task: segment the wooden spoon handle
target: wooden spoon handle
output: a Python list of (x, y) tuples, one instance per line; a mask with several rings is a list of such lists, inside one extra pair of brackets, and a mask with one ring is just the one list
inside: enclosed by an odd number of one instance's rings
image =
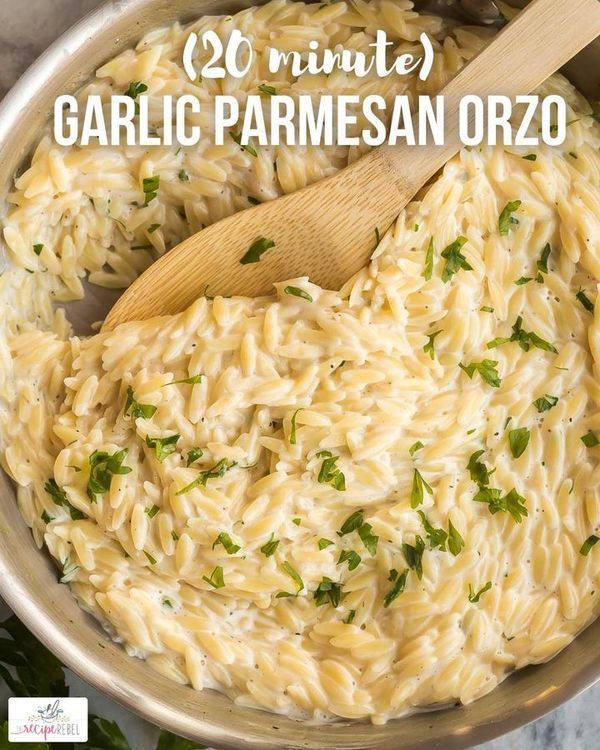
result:
[[(483, 98), (492, 95), (503, 95), (513, 99), (516, 95), (529, 93), (563, 65), (585, 46), (600, 35), (600, 0), (534, 0), (445, 86), (442, 92), (445, 100), (445, 141), (443, 146), (408, 146), (404, 144), (395, 146), (382, 146), (378, 150), (390, 173), (401, 186), (401, 191), (412, 190), (413, 194), (445, 164), (462, 146), (459, 137), (459, 102), (466, 94), (475, 94)], [(410, 172), (405, 167), (409, 158)]]

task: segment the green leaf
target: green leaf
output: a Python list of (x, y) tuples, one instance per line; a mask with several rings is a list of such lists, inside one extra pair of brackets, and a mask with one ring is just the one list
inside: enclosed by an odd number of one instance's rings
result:
[(347, 616), (343, 619), (343, 623), (346, 624), (350, 624), (354, 621), (356, 613), (356, 610), (350, 610)]
[(172, 381), (163, 385), (162, 387), (165, 387), (176, 384), (188, 384), (193, 385), (201, 383), (203, 376), (202, 374), (198, 374), (185, 378)]
[(347, 562), (349, 571), (356, 569), (361, 562), (361, 556), (356, 552), (352, 550), (346, 550), (342, 551), (337, 562), (337, 566), (346, 562)]
[(177, 447), (177, 443), (180, 438), (179, 433), (162, 438), (151, 438), (147, 435), (145, 440), (146, 444), (149, 448), (154, 449), (155, 455), (158, 461), (162, 462), (170, 455), (174, 453)]
[(587, 434), (581, 437), (581, 441), (583, 442), (585, 446), (589, 448), (593, 448), (600, 444), (600, 441), (594, 432), (590, 430)]
[(155, 413), (157, 409), (157, 406), (139, 403), (134, 397), (134, 393), (133, 389), (130, 385), (127, 390), (126, 402), (124, 407), (123, 416), (130, 416), (133, 418), (151, 418)]
[(523, 517), (528, 516), (528, 512), (525, 506), (525, 498), (518, 494), (514, 488), (506, 495), (502, 498), (501, 490), (487, 487), (481, 487), (472, 500), (479, 502), (487, 503), (489, 512), (493, 515), (499, 512), (508, 512), (517, 523), (521, 523)]
[(435, 339), (443, 330), (439, 330), (427, 335), (428, 339), (428, 343), (423, 346), (423, 353), (429, 353), (431, 359), (434, 360), (435, 353), (434, 346)]
[(317, 480), (320, 483), (327, 483), (332, 485), (337, 491), (346, 491), (345, 476), (336, 465), (339, 458), (339, 456), (330, 455), (324, 458)]
[(334, 542), (325, 538), (320, 538), (318, 542), (318, 546), (319, 550), (322, 550), (334, 544)]
[(216, 566), (209, 577), (205, 576), (202, 577), (204, 581), (205, 581), (214, 588), (217, 589), (225, 587), (223, 568), (220, 566)]
[(152, 518), (156, 516), (160, 510), (159, 505), (158, 507), (155, 503), (149, 508), (145, 508), (145, 513), (150, 517), (148, 518)]
[(286, 286), (284, 289), (284, 293), (288, 295), (294, 296), (305, 300), (310, 303), (312, 303), (313, 299), (311, 295), (307, 292), (299, 287), (291, 286)]
[(548, 260), (551, 253), (551, 246), (548, 242), (544, 247), (541, 254), (540, 258), (537, 262), (537, 268), (539, 272), (548, 274)]
[(88, 741), (85, 746), (87, 750), (131, 750), (131, 747), (116, 722), (90, 714), (88, 722)]
[(125, 448), (111, 455), (106, 452), (96, 450), (90, 455), (89, 460), (90, 472), (87, 485), (87, 494), (91, 502), (95, 503), (97, 500), (96, 495), (106, 493), (110, 488), (112, 477), (116, 475), (122, 475), (130, 473), (132, 469), (122, 464), (127, 455), (128, 449)]
[(466, 373), (471, 380), (475, 372), (478, 372), (484, 381), (493, 387), (499, 387), (501, 383), (501, 379), (497, 370), (498, 361), (487, 359), (480, 362), (475, 362), (465, 365), (463, 363), (459, 363), (459, 367)]
[(51, 496), (55, 504), (64, 507), (68, 510), (72, 520), (80, 520), (86, 518), (85, 514), (71, 504), (64, 490), (59, 488), (53, 477), (47, 480), (44, 486), (45, 492)]
[(260, 549), (261, 553), (267, 557), (272, 556), (275, 552), (280, 542), (280, 540), (274, 538), (274, 532), (272, 532), (269, 539)]
[(297, 441), (297, 431), (296, 420), (297, 414), (303, 409), (297, 409), (294, 413), (291, 419), (291, 421), (290, 444), (295, 445)]
[(45, 245), (37, 243), (39, 244), (33, 244), (33, 249), (34, 253), (38, 256), (40, 255)]
[(207, 470), (201, 471), (197, 477), (187, 485), (175, 493), (177, 495), (185, 494), (196, 487), (201, 486), (205, 487), (209, 479), (220, 478), (224, 476), (226, 472), (236, 466), (236, 462), (231, 462), (224, 458), (219, 460), (214, 466)]
[(465, 256), (461, 253), (461, 249), (467, 241), (467, 237), (459, 236), (454, 242), (449, 245), (442, 251), (441, 255), (446, 261), (442, 273), (442, 281), (446, 283), (460, 270), (472, 270), (472, 266), (467, 261)]
[(379, 536), (372, 534), (372, 525), (365, 523), (358, 528), (358, 533), (365, 547), (372, 556), (375, 556), (377, 549), (379, 538)]
[(384, 598), (383, 604), (385, 608), (389, 607), (392, 602), (404, 591), (409, 570), (405, 569), (400, 575), (395, 578), (395, 581), (393, 586)]
[(156, 175), (151, 177), (143, 179), (143, 190), (145, 198), (145, 205), (147, 205), (153, 200), (157, 197), (158, 192), (160, 184), (160, 176)]
[(526, 160), (534, 162), (537, 160), (537, 155), (535, 154), (529, 154), (522, 157), (525, 161)]
[(424, 444), (420, 441), (416, 441), (409, 449), (409, 454), (413, 457), (416, 452), (424, 447)]
[(496, 470), (494, 469), (490, 471), (485, 464), (478, 459), (486, 452), (482, 449), (473, 453), (470, 457), (466, 468), (469, 471), (471, 480), (479, 485), (480, 487), (488, 485), (491, 477)]
[(453, 556), (457, 556), (465, 545), (465, 543), (462, 537), (456, 528), (455, 528), (452, 523), (449, 519), (448, 546), (449, 550)]
[(590, 535), (585, 541), (579, 550), (581, 555), (587, 556), (594, 546), (600, 541), (600, 537), (596, 535)]
[(555, 406), (559, 402), (559, 398), (553, 395), (545, 394), (545, 396), (540, 398), (536, 399), (533, 403), (539, 413), (544, 413), (542, 412), (548, 411)]
[(284, 572), (293, 580), (296, 585), (297, 589), (296, 594), (297, 596), (304, 588), (304, 583), (301, 577), (294, 567), (287, 561), (284, 561), (281, 567)]
[(46, 510), (44, 509), (41, 514), (41, 519), (45, 524), (49, 524), (50, 522), (54, 520), (54, 517), (50, 516)]
[(364, 522), (362, 509), (354, 512), (345, 520), (337, 534), (338, 536), (342, 537), (360, 528)]
[(577, 299), (587, 311), (592, 312), (594, 311), (594, 304), (581, 289), (577, 292), (576, 297)]
[(469, 591), (468, 600), (472, 603), (478, 603), (482, 595), (486, 592), (491, 589), (492, 585), (492, 581), (489, 581), (478, 591), (476, 593), (471, 584), (469, 582)]
[(341, 583), (335, 583), (329, 578), (324, 576), (317, 588), (313, 593), (316, 606), (321, 606), (329, 602), (334, 608), (339, 606), (343, 594)]
[(133, 99), (137, 99), (138, 95), (144, 93), (148, 90), (148, 86), (140, 81), (136, 81), (130, 83), (125, 95)]
[(413, 475), (413, 480), (410, 499), (411, 507), (414, 508), (423, 503), (424, 497), (424, 490), (430, 495), (433, 495), (433, 491), (431, 487), (424, 479), (419, 471), (415, 467)]
[(230, 555), (234, 554), (239, 551), (241, 547), (233, 542), (229, 534), (222, 532), (217, 536), (212, 546), (213, 551), (216, 546), (220, 544), (225, 548), (226, 552)]
[(162, 730), (159, 737), (157, 745), (155, 750), (206, 750), (206, 746), (201, 745), (197, 743), (178, 736), (164, 730)]
[(415, 570), (418, 578), (421, 579), (423, 574), (422, 565), (422, 559), (425, 548), (425, 544), (422, 538), (416, 534), (414, 546), (406, 543), (402, 543), (402, 551), (409, 568)]
[(438, 548), (444, 552), (446, 548), (447, 534), (443, 528), (436, 528), (431, 524), (423, 511), (419, 510), (418, 513), (421, 519), (431, 549)]
[(252, 156), (256, 157), (258, 156), (257, 152), (251, 145), (247, 144), (242, 145), (241, 140), (241, 133), (235, 133), (230, 130), (230, 136), (241, 148)]
[(489, 313), (494, 313), (494, 308), (490, 306), (483, 306), (480, 308), (480, 312), (481, 311)]
[(430, 280), (432, 276), (433, 271), (434, 255), (434, 241), (433, 237), (431, 237), (426, 253), (425, 259), (425, 263), (424, 267), (423, 276), (426, 280)]
[(530, 440), (530, 432), (528, 428), (523, 427), (521, 428), (517, 428), (509, 431), (509, 443), (512, 454), (514, 458), (519, 458), (524, 452)]
[(539, 335), (534, 332), (527, 332), (522, 327), (523, 317), (519, 315), (512, 327), (512, 335), (509, 337), (498, 337), (487, 343), (487, 348), (490, 349), (511, 342), (516, 342), (525, 351), (529, 351), (530, 347), (533, 346), (542, 350), (558, 353), (556, 348), (548, 342), (542, 339)]
[(193, 463), (200, 459), (203, 455), (203, 450), (197, 447), (190, 449), (187, 455), (186, 462), (186, 467), (188, 467)]
[(516, 221), (511, 214), (518, 210), (522, 202), (519, 200), (508, 202), (500, 214), (498, 224), (500, 236), (504, 236), (508, 235), (511, 223), (515, 223)]
[(275, 246), (275, 242), (273, 240), (263, 237), (259, 237), (250, 247), (241, 259), (240, 264), (251, 264), (259, 262), (261, 260), (261, 256), (267, 251)]
[(532, 281), (533, 279), (532, 277), (528, 277), (522, 276), (514, 282), (516, 286), (517, 285), (520, 286), (520, 285), (524, 285)]
[(257, 87), (260, 92), (261, 92), (266, 94), (270, 96), (272, 96), (276, 94), (276, 89), (272, 86), (265, 84), (261, 84)]

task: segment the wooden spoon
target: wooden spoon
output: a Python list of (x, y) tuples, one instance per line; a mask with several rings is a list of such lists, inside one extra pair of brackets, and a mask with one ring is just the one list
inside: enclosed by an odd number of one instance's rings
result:
[[(201, 294), (258, 296), (271, 293), (273, 283), (304, 275), (325, 288), (337, 289), (367, 263), (375, 245), (375, 227), (383, 234), (417, 191), (462, 147), (458, 135), (458, 105), (465, 94), (517, 96), (531, 91), (600, 34), (600, 2), (596, 0), (534, 0), (440, 92), (445, 96), (446, 130), (445, 146), (383, 146), (372, 151), (351, 166), (333, 176), (298, 191), (228, 217), (189, 237), (148, 268), (123, 294), (105, 320), (103, 330), (111, 329), (122, 322), (182, 311)], [(242, 264), (241, 259), (260, 237), (274, 241), (274, 247), (265, 252), (258, 263)]]

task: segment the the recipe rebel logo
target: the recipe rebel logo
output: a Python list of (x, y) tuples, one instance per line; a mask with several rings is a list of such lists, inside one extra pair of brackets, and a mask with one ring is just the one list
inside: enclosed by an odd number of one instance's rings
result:
[(55, 743), (87, 742), (88, 737), (88, 699), (82, 697), (70, 698), (40, 697), (10, 697), (8, 703), (8, 740), (12, 743), (28, 743), (41, 741)]

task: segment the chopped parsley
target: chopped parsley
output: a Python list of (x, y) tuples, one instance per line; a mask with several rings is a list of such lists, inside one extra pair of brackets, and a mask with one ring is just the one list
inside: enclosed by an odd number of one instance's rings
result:
[(213, 551), (217, 545), (221, 545), (226, 549), (227, 554), (232, 555), (239, 551), (241, 547), (233, 542), (229, 534), (225, 532), (221, 532), (217, 537), (213, 543), (212, 547)]
[(34, 253), (38, 256), (40, 255), (45, 245), (37, 243), (39, 244), (33, 244), (33, 249)]
[(514, 458), (519, 458), (524, 452), (528, 445), (530, 438), (530, 432), (528, 428), (523, 427), (510, 430), (509, 433), (509, 442), (511, 453)]
[(150, 507), (151, 508), (146, 508), (145, 511), (149, 518), (151, 518), (155, 517), (158, 513), (160, 509), (156, 504), (155, 504)]
[(465, 372), (470, 379), (472, 379), (475, 372), (478, 372), (484, 381), (493, 387), (499, 387), (502, 381), (497, 370), (498, 361), (487, 359), (480, 362), (475, 362), (468, 364), (459, 363), (459, 367)]
[(469, 582), (469, 591), (468, 598), (469, 602), (474, 603), (478, 603), (482, 595), (486, 592), (490, 590), (493, 582), (489, 581), (478, 591), (476, 593), (471, 584)]
[(180, 435), (178, 433), (170, 436), (162, 438), (151, 438), (147, 435), (145, 440), (147, 447), (154, 449), (155, 455), (158, 461), (162, 462), (170, 455), (175, 452)]
[(54, 518), (48, 514), (49, 513), (45, 510), (44, 509), (40, 516), (42, 521), (47, 524), (48, 524), (55, 519)]
[(247, 196), (247, 199), (250, 204), (254, 206), (256, 205), (260, 205), (261, 203), (262, 202), (258, 199), (252, 196)]
[(485, 487), (481, 487), (472, 500), (479, 502), (488, 503), (489, 512), (493, 515), (499, 512), (508, 512), (517, 523), (521, 523), (523, 517), (528, 516), (528, 512), (525, 506), (525, 498), (518, 494), (514, 488), (503, 497), (500, 489)]
[(199, 486), (206, 486), (209, 479), (223, 477), (225, 473), (236, 465), (236, 462), (231, 462), (225, 458), (218, 461), (214, 466), (207, 470), (201, 471), (196, 479), (175, 493), (177, 495), (181, 495), (187, 493), (192, 489)]
[(346, 550), (341, 552), (338, 560), (337, 565), (347, 562), (349, 571), (356, 569), (361, 562), (361, 556), (356, 552), (352, 550)]
[(435, 528), (429, 521), (424, 512), (419, 510), (417, 511), (423, 525), (429, 545), (431, 549), (439, 548), (440, 550), (445, 551), (447, 538), (448, 536), (445, 530), (441, 528)]
[(481, 487), (489, 485), (490, 478), (495, 471), (495, 469), (489, 470), (485, 464), (479, 460), (480, 456), (486, 451), (482, 449), (473, 453), (470, 457), (466, 468), (469, 471), (471, 480), (476, 483)]
[(510, 342), (516, 342), (526, 352), (530, 350), (531, 346), (546, 351), (554, 353), (558, 353), (557, 349), (550, 343), (546, 341), (533, 331), (529, 332), (525, 331), (522, 327), (523, 319), (520, 315), (516, 320), (512, 327), (512, 335), (509, 337), (498, 337), (487, 343), (487, 348), (491, 349)]
[(45, 491), (50, 495), (56, 505), (64, 507), (68, 510), (72, 520), (80, 520), (86, 518), (85, 514), (71, 504), (64, 490), (59, 488), (54, 478), (49, 478), (44, 486)]
[(511, 225), (519, 222), (511, 215), (518, 210), (522, 203), (519, 199), (506, 204), (499, 217), (498, 226), (500, 235), (504, 236), (508, 235), (510, 226)]
[(201, 383), (203, 376), (202, 374), (198, 374), (185, 378), (172, 381), (161, 386), (164, 387), (176, 384), (188, 384), (193, 385)]
[(266, 94), (270, 96), (272, 96), (276, 94), (276, 90), (274, 87), (267, 84), (261, 84), (257, 87), (260, 92), (261, 92)]
[(276, 598), (280, 598), (297, 596), (304, 587), (304, 583), (302, 579), (298, 573), (292, 565), (288, 561), (284, 561), (284, 562), (281, 566), (282, 570), (293, 580), (296, 585), (297, 589), (295, 595), (288, 592), (279, 592), (276, 596)]
[(416, 441), (409, 449), (409, 454), (413, 457), (416, 452), (424, 447), (424, 444), (420, 441)]
[(415, 508), (422, 504), (424, 499), (424, 490), (430, 495), (433, 495), (433, 491), (431, 487), (424, 479), (419, 471), (415, 467), (413, 475), (413, 480), (410, 498), (411, 507)]
[(329, 602), (334, 608), (339, 606), (342, 596), (342, 587), (341, 583), (336, 583), (324, 575), (321, 582), (313, 594), (316, 606), (321, 606)]
[(96, 450), (90, 455), (89, 460), (90, 472), (87, 487), (87, 494), (92, 504), (97, 501), (96, 495), (106, 493), (110, 488), (112, 477), (116, 475), (124, 475), (130, 473), (132, 469), (122, 464), (127, 455), (128, 450), (125, 448), (111, 455), (106, 452)]
[(461, 249), (467, 241), (467, 237), (459, 236), (454, 242), (449, 245), (442, 251), (441, 256), (446, 260), (442, 273), (442, 281), (446, 283), (460, 270), (472, 270), (472, 266), (467, 261), (465, 256), (461, 253)]
[(148, 178), (143, 178), (143, 189), (145, 201), (145, 205), (147, 205), (153, 200), (157, 197), (158, 192), (160, 185), (160, 175), (155, 175)]
[(377, 549), (379, 538), (380, 537), (372, 533), (372, 525), (365, 523), (358, 529), (358, 533), (365, 547), (371, 556), (375, 556)]
[(147, 231), (148, 233), (149, 234), (153, 234), (156, 230), (160, 228), (161, 225), (158, 223), (153, 223), (153, 224), (149, 226)]
[(434, 346), (435, 339), (443, 330), (439, 330), (427, 335), (428, 341), (423, 347), (423, 353), (429, 353), (431, 359), (434, 360), (435, 355), (435, 351)]
[(591, 448), (595, 447), (600, 444), (600, 441), (597, 436), (594, 432), (590, 430), (587, 434), (581, 437), (581, 441), (583, 442), (586, 447)]
[(351, 624), (354, 620), (356, 614), (356, 610), (350, 610), (348, 614), (343, 620), (344, 624)]
[(244, 265), (256, 263), (260, 261), (263, 254), (267, 251), (275, 246), (275, 242), (273, 240), (263, 237), (258, 237), (252, 244), (248, 250), (240, 260), (240, 263)]
[(545, 396), (534, 400), (533, 404), (536, 408), (539, 413), (542, 413), (548, 411), (555, 406), (559, 402), (559, 398), (553, 395), (545, 394)]
[(533, 277), (528, 277), (522, 276), (513, 283), (518, 286), (527, 284), (533, 280)]
[(150, 564), (155, 565), (157, 562), (156, 558), (153, 557), (150, 553), (145, 550), (143, 550), (144, 554), (150, 563)]
[(198, 460), (203, 456), (203, 450), (197, 447), (190, 449), (187, 455), (186, 462), (186, 467), (188, 467), (193, 463)]
[(532, 153), (533, 154), (529, 154), (522, 157), (525, 161), (526, 160), (534, 162), (537, 160), (537, 155)]
[(353, 532), (354, 531), (359, 529), (364, 523), (363, 514), (363, 509), (354, 512), (345, 520), (337, 534), (338, 536), (342, 537)]
[(251, 145), (247, 144), (241, 144), (241, 133), (235, 133), (232, 131), (230, 131), (230, 135), (234, 142), (238, 144), (241, 148), (252, 156), (256, 157), (258, 156), (257, 152)]
[(272, 532), (270, 537), (268, 541), (260, 548), (261, 553), (267, 557), (272, 556), (275, 552), (280, 542), (280, 540), (274, 538), (274, 532)]
[(430, 280), (432, 276), (433, 271), (434, 253), (434, 240), (432, 236), (431, 238), (426, 252), (423, 276), (426, 280)]
[(296, 526), (300, 526), (301, 524), (301, 518), (297, 517), (295, 518), (293, 518), (292, 521)]
[(541, 274), (545, 273), (546, 275), (548, 272), (548, 260), (551, 253), (551, 246), (548, 242), (544, 247), (541, 254), (540, 258), (537, 263), (538, 274), (536, 278), (539, 284), (543, 282), (543, 278)]
[(332, 455), (330, 451), (324, 450), (320, 450), (316, 455), (324, 459), (319, 472), (317, 480), (320, 483), (324, 483), (331, 484), (337, 491), (346, 491), (345, 476), (341, 470), (336, 466), (339, 456)]
[(319, 550), (322, 550), (334, 544), (334, 542), (328, 539), (324, 538), (320, 538), (318, 541), (318, 546)]
[(130, 385), (127, 390), (127, 395), (123, 413), (124, 416), (130, 416), (133, 418), (151, 418), (157, 410), (157, 406), (149, 404), (143, 404), (137, 401), (134, 397), (134, 393), (133, 389)]
[(581, 555), (587, 556), (593, 547), (600, 541), (600, 537), (596, 535), (590, 535), (584, 542), (579, 550)]
[(223, 570), (222, 566), (216, 566), (209, 577), (203, 575), (202, 579), (215, 589), (223, 588), (225, 585)]
[(494, 313), (494, 308), (490, 306), (483, 306), (479, 310), (487, 313)]
[(418, 534), (415, 537), (415, 544), (411, 545), (407, 543), (402, 543), (402, 551), (408, 567), (416, 572), (418, 578), (421, 579), (423, 575), (422, 563), (422, 559), (425, 548), (425, 544), (422, 538)]
[(463, 548), (465, 544), (464, 540), (458, 531), (453, 525), (451, 520), (449, 520), (448, 544), (448, 548), (452, 555), (457, 556)]
[(394, 579), (390, 578), (390, 580), (394, 580), (394, 584), (384, 598), (383, 605), (386, 608), (404, 591), (409, 570), (405, 569), (399, 576), (396, 572)]
[(178, 174), (179, 181), (186, 182), (190, 180), (189, 174), (183, 169), (181, 169)]
[(297, 409), (294, 413), (291, 419), (291, 424), (290, 439), (289, 437), (290, 444), (295, 445), (297, 441), (297, 431), (296, 418), (298, 413), (302, 409)]
[(298, 287), (292, 286), (286, 286), (284, 289), (284, 293), (288, 295), (297, 297), (305, 300), (310, 303), (314, 302), (313, 301), (313, 297), (309, 293), (302, 289)]
[(135, 81), (130, 83), (125, 95), (135, 100), (139, 95), (148, 91), (148, 86), (142, 82), (138, 81)]
[(587, 296), (584, 291), (580, 289), (575, 296), (576, 298), (582, 305), (587, 311), (592, 312), (594, 311), (594, 304)]

